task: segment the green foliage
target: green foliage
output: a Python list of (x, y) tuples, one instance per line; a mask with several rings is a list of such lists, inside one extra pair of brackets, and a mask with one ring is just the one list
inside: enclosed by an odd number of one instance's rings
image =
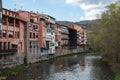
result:
[(14, 68), (9, 68), (0, 70), (1, 71), (3, 75), (7, 75), (12, 73), (15, 72), (19, 72), (24, 71), (28, 69), (28, 66), (24, 65), (20, 65), (22, 66), (18, 66)]
[(120, 80), (120, 72), (117, 72), (115, 76), (115, 80)]
[(103, 57), (107, 60), (111, 61), (120, 62), (120, 39), (119, 34), (120, 36), (120, 0), (115, 3), (110, 4), (112, 5), (107, 6), (107, 10), (104, 12), (103, 13), (100, 20), (96, 22), (95, 23), (91, 29), (91, 32), (89, 36), (90, 38), (92, 48), (96, 51), (98, 51), (102, 53)]

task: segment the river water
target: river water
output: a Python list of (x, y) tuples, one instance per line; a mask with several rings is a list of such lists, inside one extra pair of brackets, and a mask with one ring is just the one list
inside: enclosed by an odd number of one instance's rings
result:
[(101, 57), (100, 56), (88, 55), (75, 55), (73, 56), (57, 58), (51, 60), (46, 62), (43, 62), (36, 64), (31, 65), (29, 69), (26, 71), (22, 72), (17, 76), (8, 76), (8, 80), (114, 80), (114, 76), (109, 67), (105, 62), (100, 61)]

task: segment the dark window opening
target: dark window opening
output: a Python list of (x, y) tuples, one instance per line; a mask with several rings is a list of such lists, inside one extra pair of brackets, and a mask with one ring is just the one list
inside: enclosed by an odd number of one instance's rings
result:
[(33, 38), (35, 38), (35, 33), (33, 33)]
[(13, 31), (9, 31), (8, 33), (8, 37), (11, 38), (13, 38)]
[(2, 24), (5, 25), (7, 24), (6, 17), (4, 15), (2, 18)]
[(20, 27), (20, 25), (19, 20), (16, 20), (15, 23), (15, 27)]
[(32, 38), (32, 33), (30, 31), (30, 38)]
[(38, 29), (38, 25), (36, 25), (36, 29)]
[(30, 22), (34, 22), (34, 19), (30, 19)]
[(8, 42), (8, 51), (10, 48), (10, 42)]
[(38, 34), (36, 34), (36, 38), (38, 38)]
[(46, 41), (46, 48), (49, 49), (49, 41)]
[(6, 37), (6, 31), (4, 30), (2, 31), (3, 37)]
[(0, 42), (0, 50), (2, 50), (2, 42)]
[(6, 42), (4, 42), (4, 50), (6, 50)]
[(12, 44), (12, 49), (17, 49), (18, 45), (16, 44)]
[(60, 42), (58, 42), (58, 46), (60, 46)]
[(9, 25), (10, 26), (14, 26), (14, 25), (13, 21), (15, 21), (11, 18), (8, 19)]
[(34, 26), (33, 24), (33, 30), (37, 29), (36, 28), (35, 24)]
[(43, 52), (43, 49), (41, 49), (41, 52)]

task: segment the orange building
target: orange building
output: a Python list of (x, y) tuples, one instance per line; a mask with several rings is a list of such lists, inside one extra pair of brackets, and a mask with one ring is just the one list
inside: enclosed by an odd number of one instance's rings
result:
[(24, 45), (25, 42), (24, 37), (25, 24), (26, 22), (20, 18), (18, 13), (7, 9), (5, 9), (3, 7), (2, 11), (2, 15), (3, 13), (2, 18), (2, 35), (0, 37), (0, 56), (2, 57), (1, 60), (5, 60), (7, 62), (12, 62), (14, 61), (18, 63), (23, 63), (24, 53), (25, 48)]
[(19, 16), (23, 19), (27, 21), (27, 28), (25, 32), (26, 34), (26, 45), (25, 43), (26, 47), (26, 52), (27, 56), (26, 54), (27, 60), (28, 63), (33, 63), (37, 61), (39, 59), (40, 55), (40, 41), (39, 43), (40, 37), (39, 38), (40, 34), (40, 28), (38, 23), (39, 17), (40, 16), (36, 13), (25, 11), (18, 11)]
[(2, 0), (0, 0), (0, 37), (2, 34)]
[(46, 48), (45, 40), (46, 34), (46, 19), (48, 19), (44, 16), (46, 15), (40, 14), (38, 23), (40, 27), (39, 28), (39, 40), (40, 44), (39, 42), (40, 48), (44, 49), (45, 48)]

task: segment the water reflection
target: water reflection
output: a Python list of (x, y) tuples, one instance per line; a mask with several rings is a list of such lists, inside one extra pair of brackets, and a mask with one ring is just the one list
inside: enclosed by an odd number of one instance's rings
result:
[(54, 59), (48, 62), (45, 62), (37, 64), (32, 65), (27, 71), (23, 72), (17, 76), (16, 77), (10, 76), (8, 76), (8, 80), (113, 80), (114, 77), (112, 73), (106, 64), (103, 62), (100, 64), (96, 64), (95, 62), (99, 61), (100, 57), (94, 56), (77, 55), (69, 57), (64, 57), (56, 59)]

